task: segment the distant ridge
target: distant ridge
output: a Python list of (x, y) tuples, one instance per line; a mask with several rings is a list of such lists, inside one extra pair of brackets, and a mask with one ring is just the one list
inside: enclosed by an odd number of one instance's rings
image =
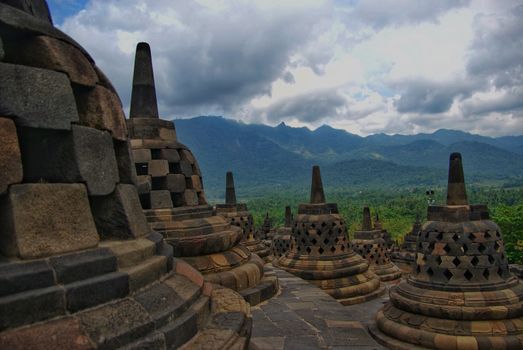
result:
[(203, 172), (206, 190), (210, 198), (223, 197), (224, 174), (228, 170), (233, 170), (239, 194), (258, 196), (267, 191), (291, 190), (307, 184), (307, 177), (312, 164), (321, 164), (326, 182), (335, 187), (390, 187), (436, 185), (447, 166), (449, 153), (462, 152), (464, 159), (464, 166), (470, 183), (487, 182), (519, 182), (523, 173), (523, 136), (513, 136), (494, 138), (453, 130), (441, 129), (431, 134), (401, 135), (377, 134), (363, 137), (325, 125), (313, 130), (304, 127), (294, 128), (282, 123), (274, 127), (260, 124), (247, 124), (222, 117), (202, 116), (189, 119), (179, 119), (175, 120), (179, 140), (191, 148), (198, 158)]

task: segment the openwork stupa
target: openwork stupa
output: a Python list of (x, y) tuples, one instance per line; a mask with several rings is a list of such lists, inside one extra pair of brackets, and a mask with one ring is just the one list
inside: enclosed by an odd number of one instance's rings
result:
[(222, 216), (232, 225), (240, 227), (243, 233), (243, 236), (241, 244), (249, 249), (250, 252), (256, 254), (266, 262), (268, 262), (270, 255), (270, 249), (266, 247), (264, 243), (260, 240), (255, 231), (252, 214), (248, 210), (246, 203), (237, 203), (235, 189), (233, 174), (230, 171), (226, 173), (226, 199), (225, 204), (216, 204), (216, 214)]
[(400, 349), (430, 348), (435, 349), (523, 349), (523, 284), (509, 272), (501, 231), (497, 224), (489, 220), (489, 213), (486, 205), (468, 205), (460, 153), (453, 153), (450, 157), (447, 199), (447, 206), (428, 206), (428, 220), (423, 226), (417, 241), (416, 267), (411, 275), (390, 292), (390, 302), (376, 314), (376, 325), (371, 326), (371, 331), (377, 340), (389, 348)]
[[(136, 180), (122, 107), (114, 88), (89, 55), (78, 43), (53, 26), (47, 3), (42, 0), (11, 1), (0, 1), (0, 304), (0, 349), (85, 349), (146, 348), (155, 349), (180, 347), (199, 348), (204, 344), (220, 348), (245, 347), (249, 341), (251, 323), (248, 306), (238, 294), (223, 288), (219, 289), (204, 281), (201, 274), (184, 262), (173, 258), (173, 249), (163, 242), (161, 235), (151, 230), (141, 209), (135, 184)], [(221, 319), (228, 319), (227, 330), (216, 328), (224, 325)]]
[(382, 282), (400, 279), (402, 272), (395, 264), (390, 261), (384, 239), (382, 237), (382, 231), (378, 229), (373, 229), (369, 207), (365, 206), (363, 210), (363, 219), (361, 231), (355, 231), (353, 240), (351, 242), (352, 249), (367, 260), (370, 264), (370, 269), (375, 272)]
[(174, 256), (181, 258), (202, 273), (206, 281), (222, 285), (237, 291), (253, 305), (277, 292), (277, 282), (274, 277), (263, 280), (263, 260), (243, 246), (239, 244), (243, 236), (241, 228), (230, 224), (221, 216), (215, 215), (204, 194), (202, 177), (197, 161), (191, 151), (177, 140), (174, 122), (159, 119), (150, 47), (147, 43), (138, 43), (136, 53), (130, 114), (128, 125), (134, 159), (138, 180), (138, 188), (141, 204), (151, 228), (161, 233), (166, 241), (174, 248)]
[(333, 203), (326, 203), (319, 167), (314, 165), (312, 173), (312, 179), (310, 203), (299, 205), (298, 214), (293, 223), (290, 250), (282, 257), (273, 261), (273, 265), (281, 268), (316, 285), (345, 305), (360, 303), (381, 295), (385, 292), (385, 288), (380, 285), (380, 280), (369, 268), (369, 263), (350, 248), (345, 223), (338, 211), (337, 204)]
[(285, 206), (285, 217), (284, 226), (277, 229), (275, 233), (272, 238), (271, 249), (271, 253), (274, 258), (278, 258), (284, 255), (290, 249), (290, 245), (292, 230), (292, 223), (293, 219), (291, 210), (291, 206)]
[(417, 240), (418, 236), (421, 231), (422, 226), (418, 215), (412, 228), (410, 232), (405, 235), (404, 240), (400, 247), (392, 252), (391, 253), (391, 260), (405, 273), (411, 273), (415, 265)]

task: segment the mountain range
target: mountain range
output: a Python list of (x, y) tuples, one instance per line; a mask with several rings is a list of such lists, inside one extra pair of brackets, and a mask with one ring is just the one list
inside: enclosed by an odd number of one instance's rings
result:
[(283, 191), (302, 190), (309, 187), (310, 169), (313, 164), (321, 164), (325, 187), (362, 189), (371, 187), (375, 188), (439, 186), (445, 184), (449, 153), (462, 152), (467, 183), (523, 184), (523, 136), (488, 137), (454, 130), (441, 129), (431, 134), (399, 135), (376, 134), (364, 137), (325, 125), (313, 130), (304, 127), (298, 128), (288, 126), (282, 123), (275, 127), (259, 124), (248, 124), (221, 117), (201, 116), (189, 119), (175, 119), (179, 141), (188, 146), (196, 156), (202, 169), (207, 196), (211, 198), (223, 198), (226, 171), (233, 171), (239, 196), (259, 196), (271, 191)]

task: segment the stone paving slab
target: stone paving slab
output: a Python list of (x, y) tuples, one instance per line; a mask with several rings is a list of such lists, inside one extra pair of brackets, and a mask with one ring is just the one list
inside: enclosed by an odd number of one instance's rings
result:
[(279, 280), (281, 288), (280, 293), (268, 301), (251, 308), (253, 319), (253, 325), (250, 349), (270, 350), (313, 349), (353, 349), (360, 350), (385, 349), (374, 341), (367, 331), (367, 326), (372, 320), (375, 313), (388, 299), (388, 293), (384, 296), (365, 303), (349, 306), (344, 306), (315, 286), (280, 269), (272, 268)]

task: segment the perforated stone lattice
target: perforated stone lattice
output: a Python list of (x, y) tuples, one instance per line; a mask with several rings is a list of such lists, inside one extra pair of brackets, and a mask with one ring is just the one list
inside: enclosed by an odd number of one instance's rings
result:
[[(147, 148), (145, 144), (133, 149), (135, 159), (140, 159), (135, 164), (137, 174), (139, 183), (138, 187), (141, 204), (144, 209), (151, 209), (162, 207), (174, 207), (204, 205), (207, 204), (203, 190), (202, 179), (201, 172), (197, 163), (190, 151), (186, 149), (181, 144), (177, 147), (166, 141), (163, 148)], [(159, 201), (152, 198), (159, 195), (164, 197)], [(170, 200), (173, 205), (165, 205), (164, 202)], [(163, 202), (159, 205), (154, 203)], [(151, 147), (158, 147), (157, 144)]]
[(385, 244), (383, 239), (378, 239), (374, 240), (365, 241), (365, 243), (351, 242), (351, 248), (357, 253), (366, 259), (371, 263), (378, 265), (382, 265), (390, 263), (390, 260), (387, 255)]
[(509, 269), (500, 232), (496, 229), (476, 232), (443, 232), (429, 228), (421, 232), (418, 242), (415, 273), (417, 279), (423, 281), (433, 281), (447, 284), (478, 283), (496, 283), (501, 282), (509, 277)]
[(312, 255), (317, 256), (342, 254), (349, 251), (349, 246), (347, 238), (345, 234), (346, 230), (344, 221), (340, 219), (334, 220), (324, 220), (319, 222), (297, 221), (293, 224), (290, 246), (290, 252), (297, 254)]

